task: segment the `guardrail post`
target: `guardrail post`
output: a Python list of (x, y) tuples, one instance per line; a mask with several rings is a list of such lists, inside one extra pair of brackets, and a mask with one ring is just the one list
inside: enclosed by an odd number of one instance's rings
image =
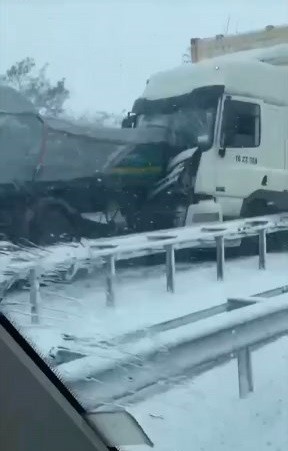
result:
[(266, 269), (266, 257), (267, 253), (266, 234), (266, 228), (265, 230), (264, 228), (259, 230), (259, 269), (264, 270)]
[(115, 304), (115, 276), (116, 272), (115, 263), (115, 256), (113, 255), (108, 255), (106, 258), (106, 306), (109, 307), (113, 307)]
[(171, 244), (166, 246), (166, 283), (167, 291), (173, 293), (175, 292), (175, 252), (174, 245)]
[(253, 379), (251, 359), (251, 353), (248, 347), (244, 348), (237, 352), (238, 371), (239, 393), (240, 399), (244, 398), (251, 392), (253, 392)]
[(30, 269), (29, 274), (30, 290), (30, 294), (31, 316), (31, 320), (32, 324), (39, 324), (39, 313), (40, 291), (40, 287), (39, 280), (37, 272), (37, 270), (35, 267)]
[(221, 282), (224, 278), (225, 255), (224, 236), (222, 235), (217, 235), (219, 236), (215, 236), (216, 247), (217, 257), (217, 280), (221, 280)]

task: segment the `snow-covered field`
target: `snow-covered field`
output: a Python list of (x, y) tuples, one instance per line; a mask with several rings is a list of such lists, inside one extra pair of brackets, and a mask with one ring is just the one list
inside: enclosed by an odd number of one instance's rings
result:
[[(288, 254), (268, 254), (267, 271), (258, 271), (258, 257), (227, 261), (224, 282), (217, 282), (215, 262), (207, 262), (176, 265), (176, 294), (167, 293), (164, 266), (124, 269), (117, 272), (116, 305), (114, 309), (105, 306), (105, 285), (103, 275), (98, 271), (86, 278), (67, 285), (60, 284), (41, 289), (40, 325), (31, 325), (29, 293), (24, 291), (11, 294), (3, 303), (3, 308), (43, 355), (47, 356), (51, 350), (63, 346), (73, 351), (86, 355), (85, 359), (65, 364), (65, 373), (70, 369), (74, 377), (84, 378), (87, 372), (91, 372), (91, 365), (97, 356), (103, 355), (103, 349), (111, 360), (115, 350), (120, 353), (129, 351), (129, 340), (124, 346), (118, 341), (126, 333), (144, 329), (155, 324), (223, 303), (230, 297), (251, 295), (287, 284)], [(288, 374), (288, 340), (284, 338), (253, 353), (253, 367), (255, 375), (255, 392), (243, 401), (238, 399), (236, 365), (234, 361), (191, 380), (186, 379), (167, 390), (163, 390), (128, 407), (155, 443), (157, 451), (194, 451), (225, 451), (268, 450), (283, 451), (288, 449), (288, 387), (286, 382)]]

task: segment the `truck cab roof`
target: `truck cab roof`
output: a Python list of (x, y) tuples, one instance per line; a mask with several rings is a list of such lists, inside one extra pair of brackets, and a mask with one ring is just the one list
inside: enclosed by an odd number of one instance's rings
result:
[(288, 73), (288, 44), (283, 44), (267, 49), (255, 49), (208, 59), (195, 64), (186, 64), (171, 70), (154, 74), (149, 80), (143, 93), (142, 98), (153, 101), (163, 98), (175, 97), (191, 93), (195, 89), (206, 86), (210, 86), (221, 85), (225, 87), (225, 92), (230, 94), (261, 99), (275, 104), (288, 105), (288, 91), (287, 87)]

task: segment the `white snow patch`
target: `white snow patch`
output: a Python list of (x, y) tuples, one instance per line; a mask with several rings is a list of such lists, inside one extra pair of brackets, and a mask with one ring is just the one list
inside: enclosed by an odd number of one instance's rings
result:
[[(154, 443), (156, 451), (173, 451), (177, 450), (186, 451), (257, 451), (286, 451), (288, 446), (288, 406), (287, 402), (288, 394), (288, 386), (286, 382), (288, 375), (288, 338), (284, 338), (253, 353), (253, 364), (255, 391), (244, 400), (240, 400), (238, 396), (237, 365), (235, 361), (221, 367), (216, 368), (193, 380), (182, 384), (163, 394), (157, 395), (128, 409), (136, 418)], [(138, 451), (144, 451), (145, 447), (138, 447)]]

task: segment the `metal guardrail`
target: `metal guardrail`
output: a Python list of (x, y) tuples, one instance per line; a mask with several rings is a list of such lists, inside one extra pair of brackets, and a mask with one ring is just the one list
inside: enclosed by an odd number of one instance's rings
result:
[[(146, 339), (133, 344), (133, 349), (129, 349), (129, 359), (125, 355), (122, 362), (114, 362), (114, 366), (94, 375), (97, 380), (95, 395), (99, 401), (104, 393), (104, 383), (108, 388), (109, 395), (120, 398), (128, 393), (139, 391), (144, 380), (146, 386), (154, 383), (157, 375), (165, 373), (165, 365), (177, 358), (177, 366), (172, 371), (182, 372), (208, 364), (217, 365), (217, 360), (224, 358), (228, 359), (237, 358), (238, 366), (239, 392), (241, 398), (253, 390), (253, 379), (251, 359), (251, 352), (255, 346), (262, 346), (268, 342), (288, 333), (288, 301), (266, 299), (288, 293), (288, 285), (245, 298), (235, 298), (227, 300), (231, 305), (231, 311), (225, 308), (225, 313), (218, 312), (212, 317), (204, 319), (197, 313), (201, 321), (194, 321), (193, 328), (190, 324), (182, 325), (176, 329), (161, 330), (161, 342), (165, 341), (165, 356), (157, 347), (148, 349)], [(175, 292), (175, 250), (177, 246), (192, 247), (197, 239), (209, 238), (214, 241), (217, 251), (217, 279), (223, 281), (225, 260), (225, 241), (245, 236), (259, 235), (259, 269), (266, 269), (266, 234), (288, 229), (287, 215), (274, 215), (267, 218), (255, 218), (251, 220), (233, 221), (222, 226), (212, 226), (204, 229), (194, 228), (177, 229), (177, 236), (171, 237), (171, 231), (141, 235), (138, 243), (130, 242), (138, 237), (121, 238), (117, 244), (111, 240), (110, 248), (103, 240), (94, 241), (89, 249), (91, 262), (103, 257), (106, 262), (106, 275), (107, 305), (112, 307), (115, 303), (115, 263), (128, 253), (133, 257), (133, 252), (143, 249), (157, 252), (161, 251), (166, 253), (166, 269), (167, 291)], [(30, 268), (30, 298), (32, 322), (37, 323), (41, 320), (40, 299), (39, 269), (34, 263)], [(120, 368), (129, 368), (129, 380), (122, 385), (114, 381), (118, 377), (114, 367)], [(144, 244), (142, 238), (153, 235), (153, 239)], [(237, 303), (245, 306), (239, 310), (233, 311)], [(139, 366), (139, 354), (146, 365)], [(132, 353), (138, 356), (134, 362)], [(144, 377), (141, 371), (145, 372)]]
[[(284, 215), (274, 215), (249, 219), (238, 220), (209, 226), (186, 227), (181, 229), (167, 230), (160, 232), (154, 232), (150, 234), (139, 234), (139, 243), (135, 242), (131, 242), (131, 238), (114, 240), (106, 243), (101, 243), (98, 248), (96, 242), (93, 248), (93, 258), (104, 258), (106, 262), (106, 301), (107, 306), (113, 306), (115, 303), (115, 284), (116, 262), (125, 258), (130, 254), (133, 258), (133, 252), (137, 252), (137, 256), (147, 254), (148, 249), (150, 254), (164, 252), (166, 253), (166, 287), (168, 292), (175, 293), (175, 250), (186, 248), (194, 248), (199, 246), (199, 242), (204, 242), (210, 239), (210, 244), (214, 242), (216, 250), (216, 262), (217, 280), (223, 280), (225, 271), (225, 245), (230, 240), (238, 240), (248, 236), (258, 235), (259, 249), (259, 260), (258, 267), (262, 270), (266, 270), (267, 248), (267, 234), (279, 231), (288, 230), (288, 216)], [(146, 242), (142, 239), (146, 236)]]
[[(196, 248), (203, 244), (213, 246), (216, 250), (216, 270), (217, 280), (222, 281), (225, 276), (225, 247), (231, 243), (248, 236), (258, 235), (259, 245), (259, 257), (258, 266), (260, 270), (266, 269), (267, 252), (266, 247), (266, 240), (267, 234), (288, 229), (288, 215), (284, 214), (264, 216), (251, 219), (243, 219), (214, 224), (208, 226), (198, 225), (170, 230), (165, 230), (104, 239), (88, 240), (78, 245), (62, 246), (64, 256), (65, 249), (74, 255), (59, 260), (59, 246), (52, 247), (38, 250), (38, 256), (35, 248), (33, 252), (28, 251), (29, 260), (24, 249), (22, 258), (26, 258), (27, 263), (21, 264), (18, 275), (18, 267), (7, 268), (7, 280), (4, 284), (2, 298), (7, 288), (18, 279), (25, 278), (29, 273), (31, 313), (33, 322), (39, 322), (40, 294), (40, 282), (42, 277), (54, 267), (55, 273), (65, 273), (68, 279), (72, 279), (80, 267), (92, 268), (97, 262), (105, 267), (105, 281), (106, 303), (107, 307), (114, 307), (116, 300), (116, 277), (117, 261), (124, 260), (146, 255), (165, 253), (166, 257), (165, 271), (166, 275), (166, 288), (168, 292), (174, 293), (176, 289), (176, 275), (175, 252), (180, 249)], [(57, 262), (51, 263), (55, 252)], [(47, 268), (47, 257), (49, 261)]]
[(239, 394), (240, 398), (244, 398), (254, 390), (252, 362), (252, 355), (253, 351), (268, 344), (284, 335), (288, 335), (288, 300), (274, 300), (257, 297), (243, 300), (243, 308), (220, 313), (174, 330), (163, 331), (156, 341), (146, 339), (129, 343), (129, 353), (123, 353), (123, 356), (92, 372), (90, 362), (89, 382), (83, 373), (82, 380), (73, 378), (69, 369), (63, 371), (64, 376), (69, 371), (69, 385), (77, 395), (87, 403), (89, 407), (100, 407), (107, 404), (126, 401), (133, 402), (148, 387), (159, 386), (159, 379), (163, 379), (165, 374), (170, 381), (186, 374), (190, 377), (196, 374), (200, 374), (210, 369), (233, 359), (237, 359)]
[[(170, 319), (142, 328), (130, 331), (110, 339), (107, 343), (110, 347), (116, 347), (136, 342), (145, 337), (156, 338), (163, 332), (170, 330), (174, 330), (187, 325), (191, 325), (202, 320), (227, 312), (242, 308), (270, 298), (279, 296), (288, 293), (288, 284), (280, 287), (274, 288), (251, 296), (230, 298), (225, 302), (174, 318)], [(72, 348), (60, 346), (52, 355), (56, 365), (61, 365), (79, 359), (87, 357), (90, 354), (83, 347), (87, 342), (85, 338), (74, 337), (68, 335), (67, 338), (70, 343), (72, 342)], [(97, 346), (97, 339), (95, 338), (94, 346)], [(91, 340), (87, 339), (91, 347)], [(105, 346), (103, 341), (101, 345)]]
[[(258, 267), (261, 271), (266, 269), (267, 257), (267, 247), (266, 240), (267, 234), (279, 231), (288, 230), (288, 218), (285, 214), (242, 220), (237, 220), (205, 227), (201, 226), (183, 228), (117, 238), (109, 240), (90, 240), (88, 248), (89, 260), (92, 265), (94, 261), (103, 260), (105, 269), (105, 279), (106, 307), (114, 307), (116, 300), (116, 262), (128, 257), (133, 258), (137, 255), (155, 254), (161, 252), (166, 254), (165, 272), (166, 276), (166, 288), (168, 292), (174, 293), (176, 289), (175, 279), (176, 275), (175, 253), (176, 249), (195, 248), (201, 242), (208, 240), (213, 243), (216, 249), (216, 270), (217, 280), (223, 281), (225, 274), (225, 246), (229, 240), (238, 240), (245, 237), (258, 235)], [(30, 274), (30, 297), (32, 321), (36, 323), (39, 319), (40, 286), (41, 268), (38, 261), (36, 267), (31, 265)], [(78, 260), (74, 258), (70, 265), (70, 273), (74, 275), (77, 270)]]

